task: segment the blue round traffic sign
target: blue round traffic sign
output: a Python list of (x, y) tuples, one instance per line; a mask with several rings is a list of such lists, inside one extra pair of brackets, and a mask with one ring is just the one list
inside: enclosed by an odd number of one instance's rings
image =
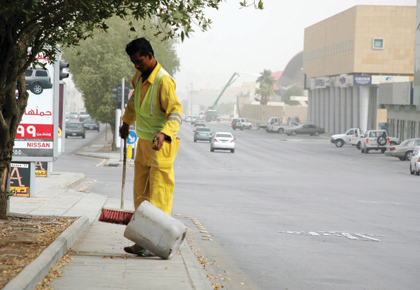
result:
[(134, 130), (130, 130), (129, 133), (129, 135), (127, 139), (127, 144), (130, 145), (134, 144), (137, 140), (138, 139), (135, 131)]

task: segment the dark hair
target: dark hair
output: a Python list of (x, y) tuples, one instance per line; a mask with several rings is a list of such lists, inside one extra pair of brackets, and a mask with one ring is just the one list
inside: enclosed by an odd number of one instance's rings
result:
[(154, 52), (151, 45), (149, 41), (143, 37), (142, 38), (138, 38), (134, 40), (127, 44), (126, 48), (126, 52), (130, 57), (138, 52), (140, 52), (140, 56), (147, 56), (150, 51), (154, 57)]

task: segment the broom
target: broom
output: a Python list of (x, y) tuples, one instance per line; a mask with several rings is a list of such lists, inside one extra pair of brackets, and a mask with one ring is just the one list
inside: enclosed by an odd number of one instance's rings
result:
[(121, 204), (120, 209), (103, 207), (102, 210), (101, 216), (99, 217), (99, 221), (110, 223), (127, 225), (130, 221), (135, 211), (129, 210), (124, 210), (124, 193), (125, 189), (126, 171), (126, 158), (127, 150), (126, 148), (127, 140), (125, 137), (124, 141), (123, 160), (123, 174), (122, 179), (121, 200)]

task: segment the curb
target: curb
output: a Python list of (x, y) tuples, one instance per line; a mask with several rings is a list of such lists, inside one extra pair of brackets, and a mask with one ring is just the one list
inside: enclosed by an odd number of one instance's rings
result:
[(89, 219), (85, 216), (81, 216), (56, 239), (32, 262), (27, 266), (12, 280), (2, 289), (5, 290), (24, 290), (35, 289), (39, 282), (41, 282), (50, 270), (72, 245), (89, 225)]
[(181, 244), (180, 248), (180, 252), (186, 268), (192, 283), (193, 289), (202, 290), (200, 289), (209, 290), (213, 290), (213, 288), (210, 283), (210, 282), (203, 272), (202, 268), (191, 249), (186, 240)]

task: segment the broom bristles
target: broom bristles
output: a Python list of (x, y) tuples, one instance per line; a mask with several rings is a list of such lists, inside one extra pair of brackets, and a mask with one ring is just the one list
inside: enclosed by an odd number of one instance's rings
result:
[(134, 213), (135, 212), (127, 210), (119, 209), (103, 208), (102, 211), (100, 218), (99, 216), (99, 221), (110, 223), (128, 225)]

